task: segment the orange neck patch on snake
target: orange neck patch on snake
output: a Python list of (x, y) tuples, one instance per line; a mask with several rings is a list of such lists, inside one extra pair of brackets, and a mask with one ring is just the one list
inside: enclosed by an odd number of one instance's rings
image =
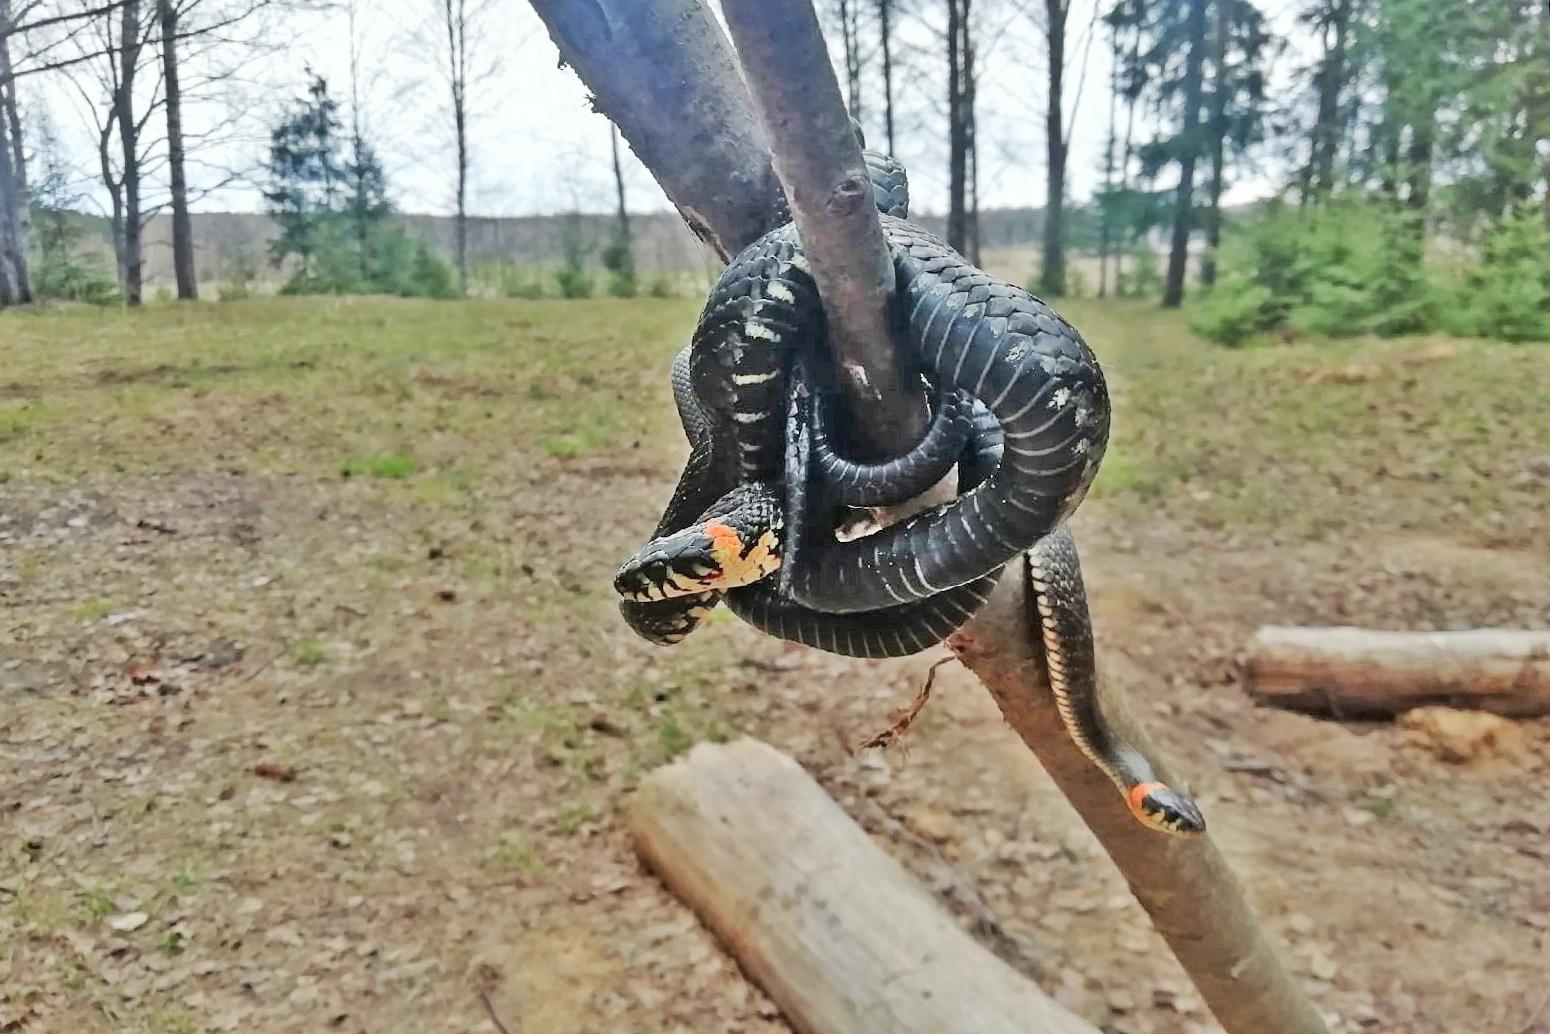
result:
[(717, 589), (728, 589), (753, 583), (778, 569), (780, 560), (774, 532), (766, 531), (748, 548), (736, 530), (720, 522), (712, 521), (707, 523), (705, 531), (712, 541), (713, 559), (719, 572), (706, 580), (713, 580)]

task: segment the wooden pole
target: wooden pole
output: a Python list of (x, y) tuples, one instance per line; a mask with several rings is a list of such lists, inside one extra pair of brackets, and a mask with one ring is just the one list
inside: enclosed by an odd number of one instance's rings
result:
[(684, 759), (649, 774), (630, 804), (630, 823), (638, 852), (669, 888), (700, 915), (801, 1034), (1096, 1034), (1094, 1028), (1062, 1007), (966, 933), (917, 880), (880, 848), (796, 762), (765, 744), (747, 738), (726, 745), (700, 744)]
[(877, 458), (902, 454), (919, 441), (928, 419), (923, 393), (896, 358), (895, 272), (882, 232), (861, 150), (839, 90), (812, 4), (763, 0), (723, 0), (723, 11), (766, 135), (774, 149), (773, 167), (783, 186), (825, 309), (836, 364), (862, 444)]
[[(1034, 617), (1023, 572), (1009, 572), (981, 612), (948, 640), (948, 646), (991, 692), (1006, 720), (1029, 747), (1114, 862), (1227, 1034), (1327, 1034), (1322, 1018), (1290, 976), (1262, 930), (1230, 868), (1208, 833), (1187, 839), (1157, 833), (1135, 822), (1112, 783), (1091, 764), (1066, 733), (1048, 686), (1042, 651), (1030, 634)], [(1157, 757), (1155, 748), (1110, 687), (1105, 686), (1105, 713), (1120, 733), (1149, 756)], [(1164, 777), (1175, 786), (1182, 783), (1164, 771)]]
[(1261, 701), (1283, 707), (1349, 718), (1389, 717), (1411, 708), (1434, 705), (1477, 709), (1515, 717), (1550, 714), (1550, 631), (1483, 629), (1431, 632), (1387, 631), (1345, 627), (1307, 628), (1267, 626), (1258, 630), (1250, 644), (1244, 671), (1245, 691)]

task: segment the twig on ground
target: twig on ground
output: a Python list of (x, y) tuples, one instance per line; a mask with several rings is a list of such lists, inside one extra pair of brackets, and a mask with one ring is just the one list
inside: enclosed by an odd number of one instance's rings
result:
[(1529, 1034), (1536, 1025), (1540, 1016), (1550, 1002), (1550, 989), (1547, 989), (1531, 1013), (1523, 1026), (1518, 1030), (1517, 1034)]
[(861, 750), (889, 747), (902, 740), (911, 728), (916, 719), (929, 701), (937, 671), (941, 666), (959, 660), (954, 654), (937, 660), (930, 666), (924, 684), (910, 704), (896, 713), (894, 720), (887, 728), (861, 742), (857, 747)]
[(495, 1008), (488, 990), (481, 989), (478, 993), (488, 1017), (500, 1034), (519, 1034), (511, 1029), (502, 1021)]

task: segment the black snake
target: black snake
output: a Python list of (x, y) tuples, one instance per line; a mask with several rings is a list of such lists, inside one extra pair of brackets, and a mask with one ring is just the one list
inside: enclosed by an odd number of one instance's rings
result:
[[(846, 459), (837, 393), (827, 376), (825, 317), (793, 223), (767, 233), (733, 260), (711, 293), (690, 343), (673, 364), (674, 396), (692, 453), (651, 542), (626, 563), (616, 579), (624, 618), (639, 634), (662, 645), (682, 641), (723, 598), (741, 618), (775, 636), (845, 655), (882, 658), (910, 654), (940, 642), (969, 619), (988, 597), (1005, 563), (1025, 553), (1053, 690), (1073, 740), (1124, 791), (1133, 813), (1146, 824), (1178, 833), (1202, 828), (1192, 802), (1159, 782), (1146, 758), (1109, 732), (1098, 705), (1087, 613), (1074, 546), (1061, 523), (1083, 498), (1108, 444), (1108, 393), (1096, 359), (1073, 327), (1036, 297), (971, 265), (934, 235), (905, 221), (908, 181), (892, 158), (866, 153), (896, 277), (901, 338), (933, 395), (932, 425), (919, 446), (892, 462), (870, 465)], [(960, 494), (951, 502), (862, 537), (843, 542), (834, 532), (849, 508), (900, 503), (934, 483), (957, 462)]]

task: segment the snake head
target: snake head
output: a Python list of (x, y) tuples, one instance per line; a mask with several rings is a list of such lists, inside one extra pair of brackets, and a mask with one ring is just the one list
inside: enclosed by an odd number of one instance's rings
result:
[(637, 604), (744, 586), (774, 572), (781, 562), (776, 532), (770, 528), (743, 530), (724, 520), (710, 520), (653, 540), (621, 566), (613, 585), (623, 599)]
[(1149, 828), (1174, 835), (1189, 836), (1205, 832), (1205, 820), (1197, 805), (1187, 796), (1160, 782), (1143, 782), (1133, 787), (1127, 795), (1130, 809), (1135, 818)]
[(676, 645), (699, 626), (717, 601), (714, 593), (706, 593), (695, 596), (684, 596), (667, 602), (642, 603), (620, 602), (620, 611), (627, 625), (639, 635), (655, 645), (664, 646)]

